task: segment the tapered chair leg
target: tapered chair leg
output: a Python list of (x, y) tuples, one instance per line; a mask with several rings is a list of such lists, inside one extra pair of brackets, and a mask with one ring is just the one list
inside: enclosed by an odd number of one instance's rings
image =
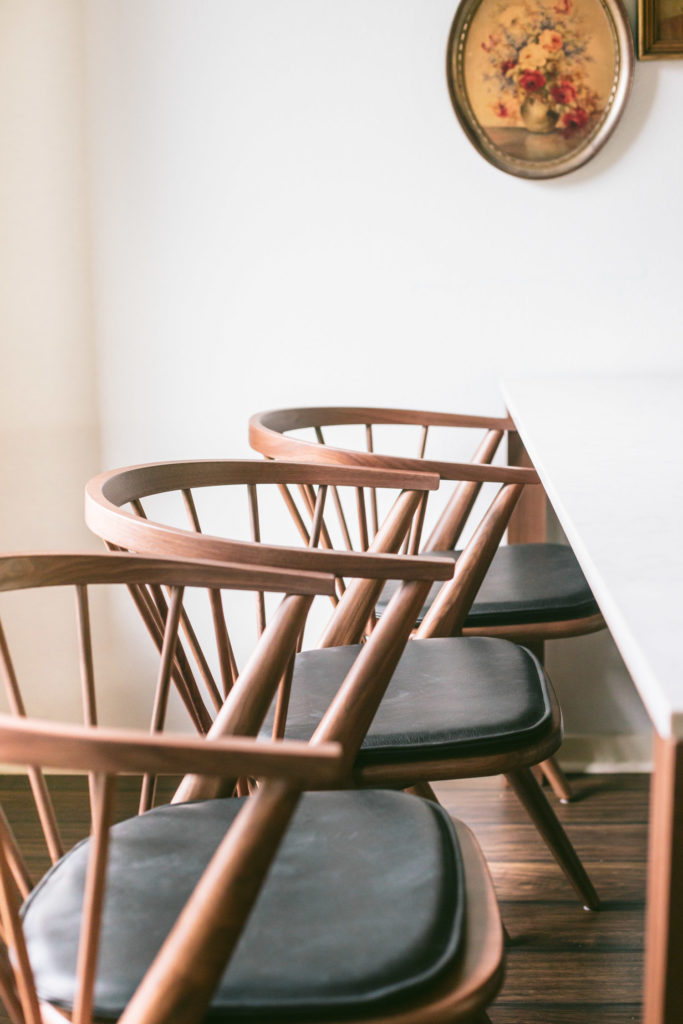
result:
[[(555, 757), (551, 756), (550, 758), (542, 762), (539, 767), (543, 775), (551, 787), (555, 795), (561, 802), (566, 803), (572, 800), (573, 794), (570, 784)], [(541, 664), (545, 667), (545, 643), (542, 639), (535, 641), (526, 641), (522, 644), (535, 655)]]
[(556, 797), (563, 803), (569, 803), (573, 798), (573, 791), (561, 767), (553, 756), (541, 763), (540, 767), (545, 777), (549, 783)]
[(405, 790), (408, 793), (419, 796), (432, 802), (441, 805), (440, 801), (429, 782), (425, 781), (419, 781), (414, 784)]
[(523, 768), (507, 774), (507, 779), (521, 802), (529, 814), (534, 824), (567, 877), (580, 896), (587, 909), (594, 910), (599, 909), (599, 898), (575, 850), (530, 769)]

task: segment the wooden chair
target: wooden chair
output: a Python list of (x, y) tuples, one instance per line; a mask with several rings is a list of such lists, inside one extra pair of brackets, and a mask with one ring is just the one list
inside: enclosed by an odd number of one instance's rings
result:
[[(110, 544), (135, 550), (223, 560), (242, 559), (330, 571), (355, 578), (338, 581), (339, 603), (314, 649), (301, 651), (267, 725), (275, 736), (310, 736), (337, 692), (367, 633), (373, 636), (373, 608), (387, 573), (405, 579), (421, 558), (376, 554), (380, 550), (399, 547), (411, 530), (410, 546), (416, 544), (424, 515), (428, 484), (385, 471), (297, 463), (212, 461), (157, 464), (104, 473), (90, 482), (86, 490), (86, 519), (90, 527)], [(499, 639), (454, 637), (504, 531), (507, 520), (527, 481), (537, 479), (529, 469), (465, 466), (466, 480), (504, 481), (487, 514), (455, 567), (455, 576), (406, 650), (354, 763), (354, 784), (415, 788), (435, 800), (428, 781), (505, 773), (585, 906), (596, 908), (599, 901), (587, 874), (529, 768), (552, 755), (561, 742), (561, 716), (551, 686), (536, 659), (520, 647)], [(241, 483), (249, 488), (253, 537), (261, 537), (255, 484), (278, 483), (308, 548), (278, 547), (200, 533), (197, 502), (203, 489)], [(346, 485), (358, 495), (360, 546), (368, 552), (333, 551), (333, 522), (325, 517), (325, 493), (331, 492), (345, 545), (353, 543), (340, 492)], [(402, 493), (385, 519), (377, 515), (377, 531), (370, 544), (365, 502), (359, 487), (422, 486), (423, 490)], [(149, 502), (175, 491), (185, 499), (191, 530), (169, 525), (152, 515)], [(296, 506), (291, 488), (301, 487), (304, 509)], [(314, 520), (309, 533), (303, 522), (309, 512)], [(214, 728), (221, 729), (221, 712)], [(326, 548), (311, 548), (320, 541)]]
[[(125, 1024), (193, 1024), (208, 1019), (239, 1024), (320, 1019), (371, 1024), (415, 1024), (460, 1021), (481, 1024), (501, 982), (503, 937), (495, 897), (480, 853), (469, 831), (430, 803), (402, 793), (349, 790), (306, 792), (346, 786), (350, 766), (433, 577), (443, 573), (443, 562), (426, 562), (421, 578), (405, 584), (362, 651), (310, 744), (253, 739), (262, 717), (258, 708), (271, 700), (291, 660), (314, 595), (334, 594), (334, 577), (318, 573), (112, 553), (100, 555), (21, 555), (0, 557), (3, 613), (11, 591), (67, 597), (75, 590), (84, 724), (66, 724), (27, 717), (17, 664), (0, 627), (0, 670), (11, 712), (0, 716), (2, 761), (25, 767), (53, 866), (35, 886), (17, 836), (27, 828), (22, 814), (15, 830), (3, 810), (0, 819), (0, 995), (13, 1024), (51, 1024), (117, 1020)], [(191, 633), (184, 597), (198, 586), (213, 595), (245, 590), (286, 594), (223, 702), (234, 728), (220, 738), (162, 732), (169, 695), (175, 686), (195, 728), (200, 728), (197, 695), (188, 688), (190, 648), (178, 629)], [(150, 676), (151, 731), (98, 725), (99, 671), (91, 595), (97, 583), (128, 587), (162, 633), (158, 672)], [(66, 851), (63, 838), (74, 838), (73, 814), (59, 826), (44, 769), (88, 773), (92, 835)], [(171, 804), (152, 800), (156, 783), (169, 778), (191, 778), (199, 799), (186, 804), (177, 791)], [(140, 782), (142, 814), (117, 821), (115, 797)], [(201, 797), (218, 777), (229, 796), (220, 800)], [(218, 647), (227, 658), (225, 623), (214, 630)], [(248, 798), (234, 795), (245, 776), (252, 780)], [(158, 610), (161, 591), (169, 598), (164, 615)], [(135, 689), (145, 691), (146, 664)], [(43, 635), (43, 621), (35, 616), (36, 638)]]
[[(285, 409), (256, 414), (250, 419), (249, 434), (252, 447), (269, 458), (301, 459), (332, 464), (437, 472), (442, 480), (457, 482), (450, 499), (434, 524), (421, 550), (454, 558), (459, 557), (458, 542), (479, 493), (481, 480), (464, 480), (462, 463), (427, 455), (428, 434), (442, 432), (442, 442), (455, 431), (475, 433), (478, 443), (471, 460), (475, 464), (489, 464), (506, 436), (510, 463), (531, 466), (511, 419), (410, 410), (343, 407)], [(544, 663), (544, 641), (587, 634), (604, 628), (605, 623), (571, 548), (558, 543), (526, 543), (525, 517), (538, 513), (539, 499), (529, 487), (510, 523), (507, 545), (499, 547), (462, 628), (463, 635), (503, 637), (525, 645)], [(558, 797), (565, 803), (572, 798), (571, 787), (553, 757), (541, 766)], [(344, 429), (343, 446), (327, 444), (323, 428), (329, 434), (335, 429)], [(391, 455), (376, 452), (380, 430), (383, 444), (391, 448)], [(430, 594), (418, 622), (430, 606), (439, 590), (437, 585)], [(377, 606), (380, 611), (394, 590), (390, 584)], [(391, 434), (398, 428), (412, 430), (411, 434), (402, 433), (392, 446)], [(405, 454), (408, 444), (414, 445), (415, 457)]]

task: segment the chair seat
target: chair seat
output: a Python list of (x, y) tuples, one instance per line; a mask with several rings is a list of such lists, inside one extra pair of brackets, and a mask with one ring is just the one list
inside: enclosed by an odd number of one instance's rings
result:
[[(540, 543), (507, 545), (498, 548), (465, 623), (465, 627), (520, 625), (538, 622), (564, 621), (596, 615), (599, 609), (581, 569), (571, 548), (562, 544)], [(384, 609), (399, 585), (391, 580), (384, 588), (377, 606), (378, 614)], [(437, 582), (432, 588), (417, 621), (422, 619), (443, 584)], [(457, 560), (461, 551), (428, 552), (430, 557), (436, 555)]]
[[(263, 1015), (267, 1021), (291, 1014), (370, 1007), (414, 993), (454, 963), (462, 937), (465, 892), (461, 856), (452, 821), (442, 809), (416, 797), (385, 790), (304, 794), (235, 952), (216, 993), (208, 1019)], [(107, 892), (95, 995), (95, 1017), (117, 1020), (243, 801), (227, 799), (161, 807), (112, 827)], [(34, 890), (23, 907), (24, 930), (40, 997), (66, 1009), (73, 1007), (79, 928), (89, 841), (84, 841), (62, 858)]]
[[(545, 736), (553, 720), (549, 682), (536, 658), (528, 650), (506, 640), (483, 637), (409, 640), (357, 757), (357, 765), (394, 763), (400, 761), (485, 754), (517, 749)], [(356, 645), (303, 652), (296, 657), (285, 737), (308, 741), (361, 649)], [(271, 735), (272, 712), (264, 726), (263, 735)]]

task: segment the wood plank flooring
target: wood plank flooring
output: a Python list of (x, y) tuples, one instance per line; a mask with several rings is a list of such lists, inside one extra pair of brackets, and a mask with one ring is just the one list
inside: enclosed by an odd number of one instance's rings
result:
[[(472, 827), (488, 859), (509, 936), (506, 982), (490, 1013), (491, 1024), (629, 1024), (640, 1020), (647, 817), (649, 780), (647, 776), (584, 776), (573, 780), (578, 799), (563, 807), (550, 796), (604, 903), (599, 914), (584, 911), (510, 790), (497, 778), (438, 784), (435, 788), (447, 809)], [(18, 835), (36, 878), (48, 866), (24, 778), (0, 776), (0, 800)], [(64, 838), (69, 845), (87, 832), (84, 779), (71, 776), (49, 780), (61, 822), (67, 821)], [(131, 783), (119, 794), (118, 818), (134, 813), (136, 789)], [(0, 1024), (9, 1023), (0, 1007)]]
[(584, 911), (509, 789), (498, 778), (435, 784), (439, 798), (452, 814), (466, 822), (476, 834), (488, 860), (510, 941), (507, 951), (506, 981), (489, 1014), (492, 1024), (629, 1024), (640, 1020), (643, 955), (643, 942), (649, 777), (641, 775), (585, 776), (572, 781), (578, 798), (564, 807), (549, 796), (587, 869), (601, 898), (602, 908), (597, 914)]

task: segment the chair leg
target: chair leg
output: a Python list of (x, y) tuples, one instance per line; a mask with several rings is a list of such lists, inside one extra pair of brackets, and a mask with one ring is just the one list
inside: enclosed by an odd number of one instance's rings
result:
[(404, 790), (405, 792), (419, 796), (441, 806), (440, 801), (429, 782), (425, 781), (419, 781)]
[(580, 896), (586, 908), (592, 910), (599, 910), (599, 898), (575, 850), (529, 768), (523, 768), (507, 774), (508, 781), (530, 816), (537, 829), (565, 874)]
[(554, 757), (552, 757), (542, 762), (540, 766), (544, 776), (550, 784), (553, 791), (561, 803), (569, 803), (573, 798), (573, 792), (569, 783), (561, 767)]
[[(555, 758), (551, 757), (545, 761), (539, 766), (545, 778), (550, 785), (556, 797), (564, 804), (572, 800), (573, 794), (569, 783), (567, 779)], [(543, 640), (527, 641), (523, 645), (534, 654), (543, 667), (545, 663), (545, 644)]]

